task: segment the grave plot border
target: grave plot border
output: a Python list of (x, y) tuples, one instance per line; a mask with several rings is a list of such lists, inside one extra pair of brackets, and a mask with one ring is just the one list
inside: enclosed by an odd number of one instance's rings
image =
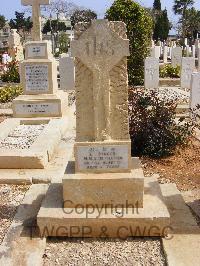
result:
[(47, 125), (43, 131), (29, 149), (17, 149), (11, 150), (0, 148), (0, 169), (44, 169), (53, 157), (55, 150), (65, 133), (68, 127), (68, 123), (67, 118), (55, 119), (23, 119), (13, 118), (6, 120), (0, 124), (0, 141), (6, 138), (10, 132), (20, 124), (33, 125), (37, 125), (46, 123)]

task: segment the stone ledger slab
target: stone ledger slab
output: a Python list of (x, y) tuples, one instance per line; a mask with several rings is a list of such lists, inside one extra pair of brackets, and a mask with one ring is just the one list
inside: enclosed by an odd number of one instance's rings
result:
[[(63, 191), (64, 207), (67, 208), (74, 207), (80, 204), (80, 203), (85, 206), (89, 205), (96, 206), (94, 205), (103, 206), (115, 206), (119, 205), (128, 206), (143, 207), (144, 185), (144, 175), (141, 167), (135, 168), (129, 173), (116, 173), (86, 174), (75, 174), (74, 167), (75, 162), (71, 162), (72, 167), (72, 173), (65, 175), (63, 179)], [(140, 165), (138, 158), (134, 158), (134, 164)]]
[(158, 183), (156, 178), (147, 178), (145, 181), (145, 187), (148, 187), (148, 192), (144, 196), (144, 208), (140, 208), (134, 212), (132, 208), (125, 211), (123, 217), (117, 212), (113, 212), (113, 208), (108, 208), (99, 213), (97, 209), (85, 208), (79, 214), (77, 209), (73, 208), (65, 209), (63, 207), (63, 193), (62, 184), (51, 184), (37, 217), (37, 223), (40, 229), (41, 235), (50, 236), (82, 237), (111, 237), (126, 238), (132, 236), (152, 236), (165, 235), (168, 230), (168, 227), (170, 223), (170, 217)]
[(48, 124), (41, 134), (38, 137), (35, 141), (30, 147), (29, 149), (14, 149), (0, 148), (0, 168), (3, 169), (44, 169), (48, 163), (52, 158), (55, 150), (65, 132), (66, 132), (68, 124), (68, 119), (54, 119), (50, 120), (42, 119), (33, 121), (22, 119), (10, 119), (1, 124), (0, 127), (1, 131), (5, 133), (0, 134), (0, 141), (4, 139), (17, 125), (24, 124), (42, 124), (46, 123)]
[(75, 157), (75, 169), (76, 173), (104, 173), (115, 172), (122, 173), (131, 171), (131, 141), (105, 141), (103, 142), (76, 142), (74, 147)]

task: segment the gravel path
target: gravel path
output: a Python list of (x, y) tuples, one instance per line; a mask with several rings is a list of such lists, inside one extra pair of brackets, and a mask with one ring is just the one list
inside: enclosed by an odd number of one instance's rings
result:
[(164, 256), (159, 239), (143, 238), (129, 239), (125, 241), (117, 240), (87, 239), (89, 240), (71, 239), (56, 239), (50, 238), (47, 243), (47, 247), (44, 256), (44, 266), (63, 265), (70, 266), (74, 265), (79, 266), (84, 265), (91, 266), (96, 265), (100, 266), (107, 265), (114, 265), (116, 266), (126, 265), (142, 266), (140, 265), (151, 266), (162, 266), (166, 265)]
[(0, 185), (0, 245), (5, 235), (11, 224), (15, 214), (18, 206), (19, 206), (23, 199), (25, 194), (29, 187), (30, 186), (23, 186), (25, 185), (20, 186), (12, 185)]
[(44, 129), (46, 125), (42, 125), (20, 125), (13, 130), (8, 136), (8, 137), (3, 140), (0, 144), (0, 148), (9, 149), (28, 149), (34, 142)]

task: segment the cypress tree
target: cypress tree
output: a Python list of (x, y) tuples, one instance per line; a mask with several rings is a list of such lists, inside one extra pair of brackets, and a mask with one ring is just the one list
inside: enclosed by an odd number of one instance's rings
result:
[(161, 11), (161, 4), (160, 0), (154, 0), (153, 7), (154, 11), (155, 10)]

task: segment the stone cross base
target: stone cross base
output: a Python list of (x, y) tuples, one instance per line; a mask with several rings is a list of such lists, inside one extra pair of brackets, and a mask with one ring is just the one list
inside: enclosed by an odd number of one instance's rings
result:
[(161, 191), (160, 187), (156, 178), (147, 178), (145, 179), (138, 159), (134, 158), (133, 163), (134, 167), (131, 174), (126, 173), (122, 174), (113, 173), (101, 174), (74, 174), (74, 164), (69, 164), (67, 168), (67, 173), (63, 180), (63, 184), (53, 184), (50, 186), (37, 217), (37, 223), (40, 230), (41, 236), (70, 237), (115, 237), (119, 238), (153, 236), (163, 236), (167, 234), (170, 224), (170, 216), (163, 197)]

